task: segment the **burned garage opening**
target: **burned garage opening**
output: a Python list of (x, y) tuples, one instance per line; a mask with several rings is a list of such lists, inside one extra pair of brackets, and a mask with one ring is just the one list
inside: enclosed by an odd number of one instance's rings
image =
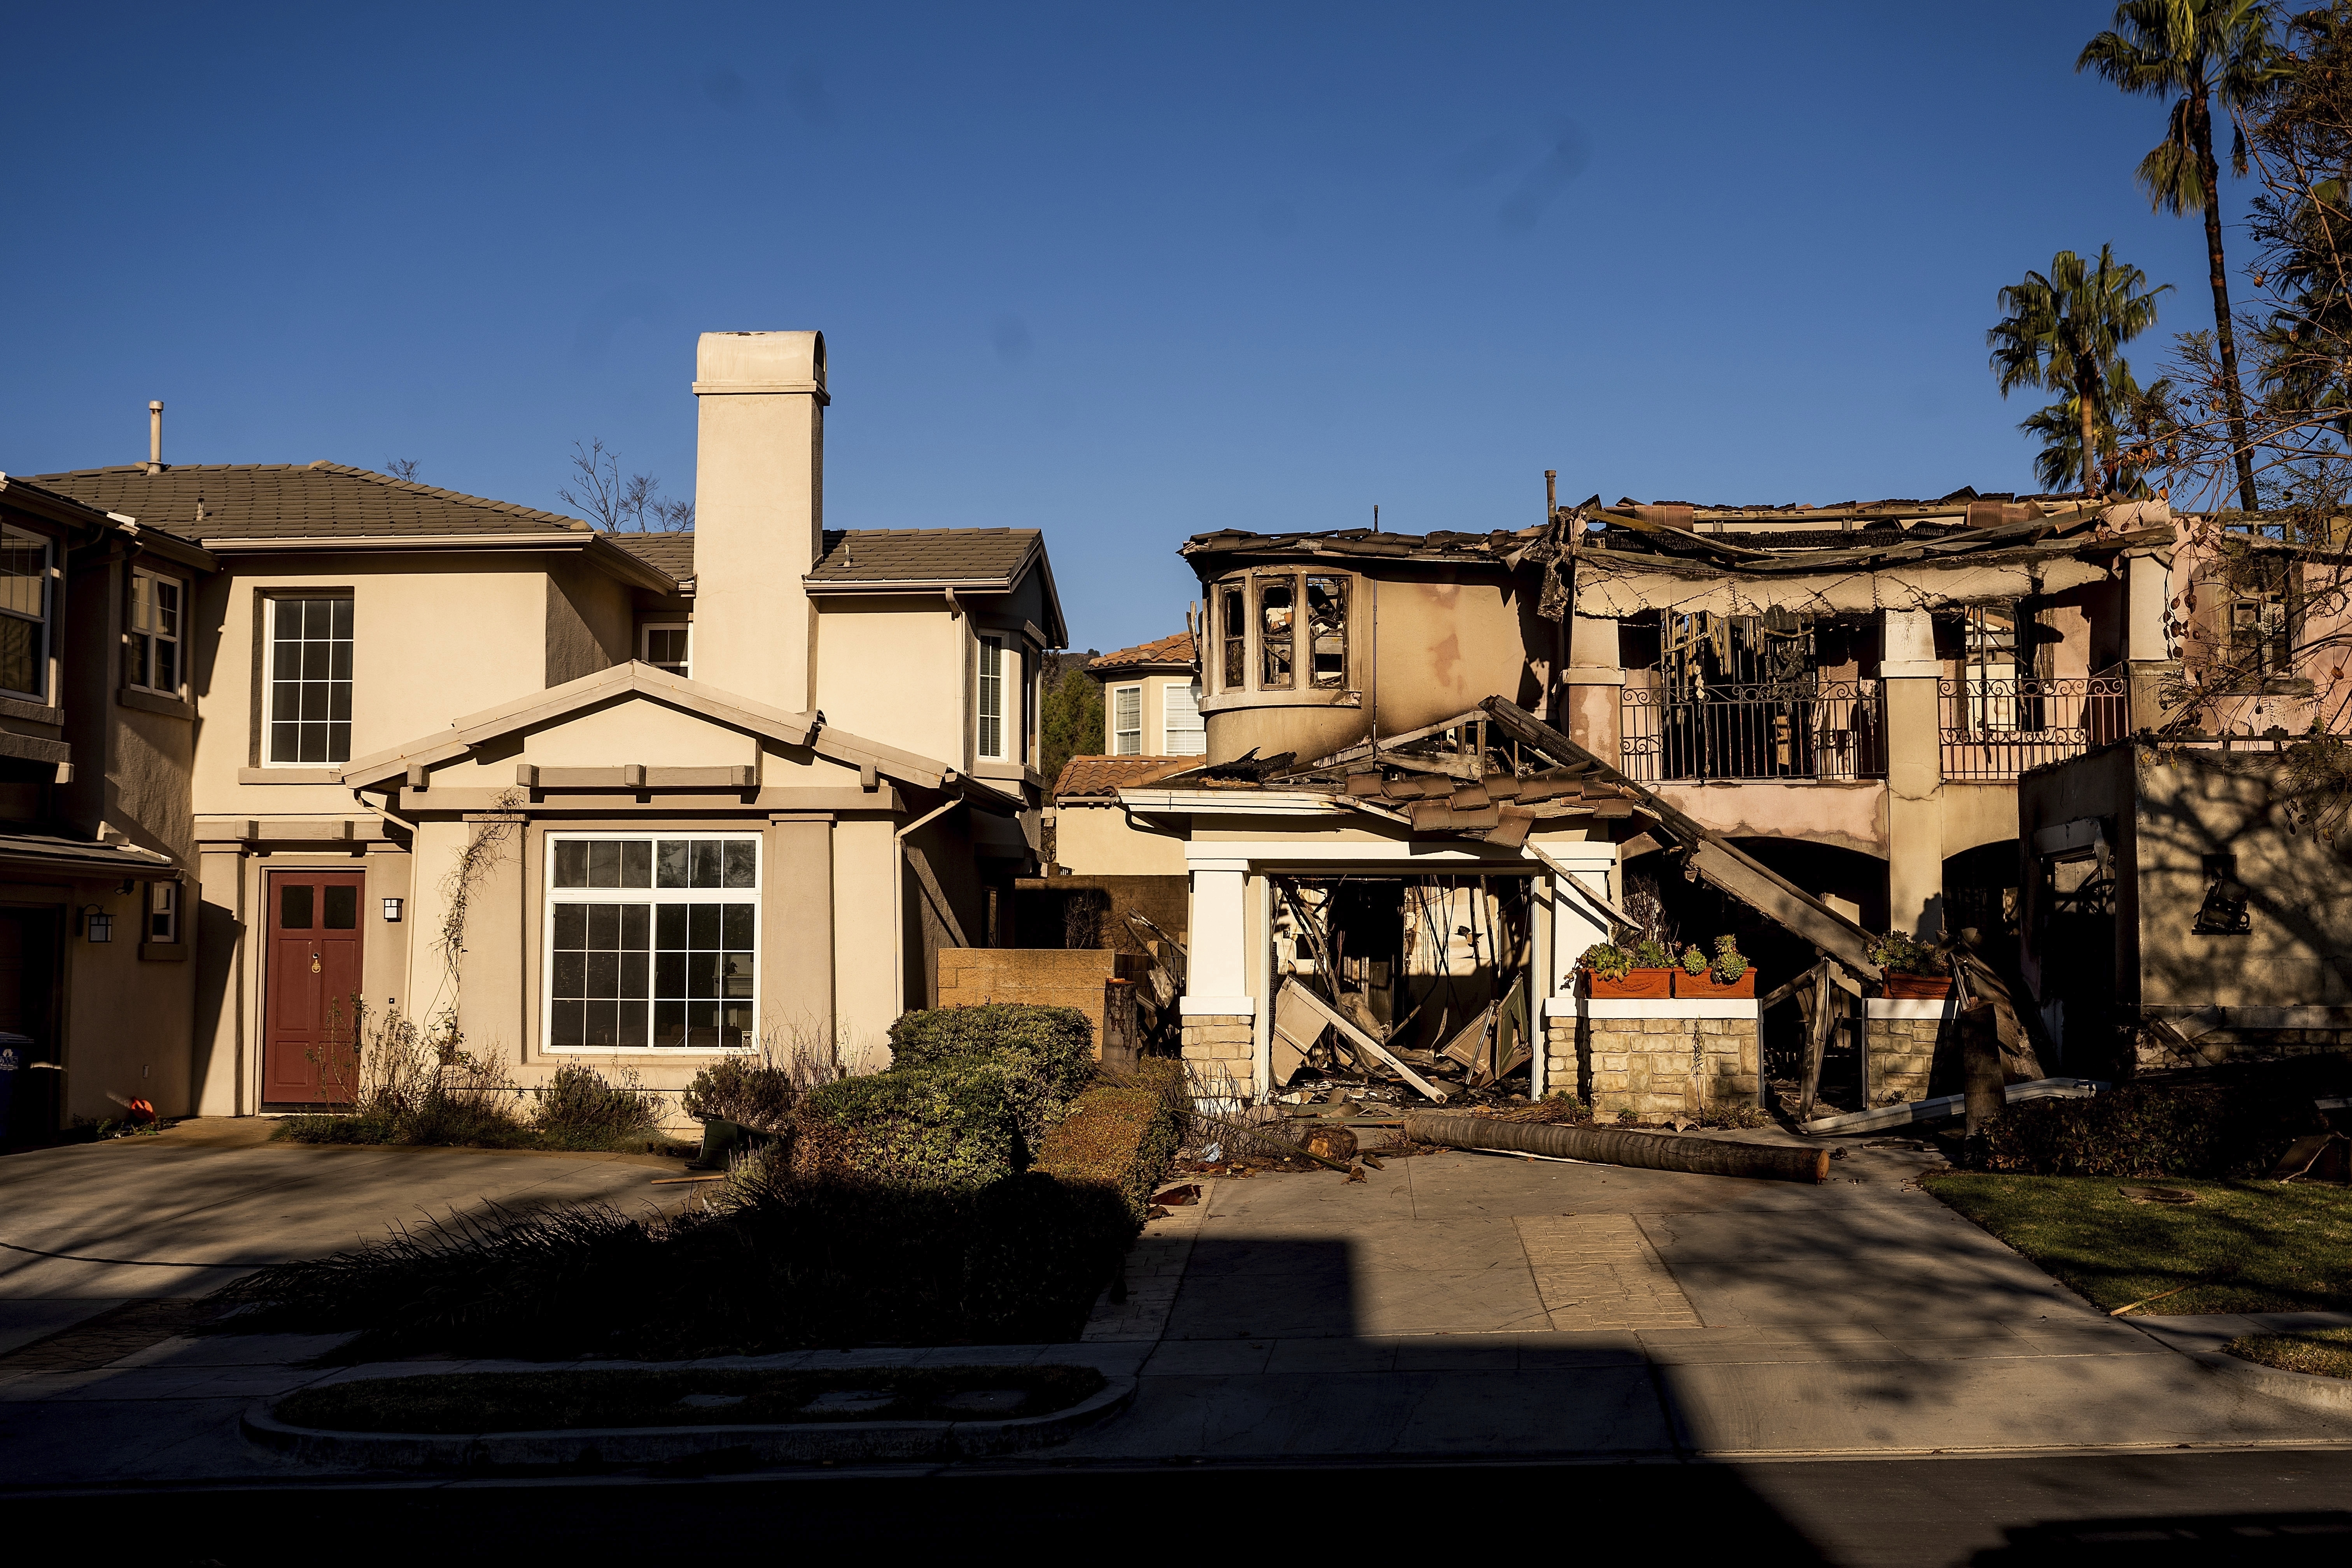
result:
[(1270, 967), (1276, 1001), (1273, 1023), (1272, 1079), (1278, 1090), (1300, 1076), (1395, 1081), (1415, 1087), (1526, 1093), (1530, 1079), (1529, 999), (1541, 986), (1534, 966), (1533, 903), (1528, 875), (1297, 876), (1274, 876)]

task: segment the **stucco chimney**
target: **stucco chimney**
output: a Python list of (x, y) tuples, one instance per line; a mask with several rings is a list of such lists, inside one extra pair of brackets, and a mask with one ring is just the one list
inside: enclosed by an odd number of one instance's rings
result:
[(162, 401), (151, 401), (148, 406), (151, 417), (150, 438), (150, 455), (147, 467), (150, 475), (159, 474), (163, 471), (162, 454), (162, 416), (164, 405)]
[(828, 402), (824, 337), (817, 331), (706, 332), (699, 337), (695, 390), (698, 402), (693, 657), (696, 678), (775, 707), (803, 712), (812, 706), (809, 680), (810, 609), (803, 580), (822, 550), (824, 410)]

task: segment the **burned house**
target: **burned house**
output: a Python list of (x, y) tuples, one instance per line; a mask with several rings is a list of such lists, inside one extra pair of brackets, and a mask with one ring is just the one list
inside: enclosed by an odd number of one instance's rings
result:
[[(1203, 533), (1182, 548), (1199, 577), (1204, 763), (1117, 791), (1134, 825), (1181, 841), (1192, 900), (1183, 1034), (1187, 1054), (1231, 1078), (1237, 1098), (1263, 1094), (1318, 1057), (1434, 1088), (1505, 1079), (1591, 1093), (1601, 1109), (1673, 1115), (1726, 1097), (1757, 1097), (1811, 1054), (1826, 1095), (1853, 1102), (1918, 1097), (1939, 1068), (1909, 1026), (1947, 1012), (1948, 1001), (1884, 996), (1868, 935), (1892, 929), (1933, 941), (1965, 926), (1999, 952), (2019, 914), (2018, 777), (2150, 724), (2170, 658), (2163, 616), (2175, 522), (2163, 503), (2107, 504), (1963, 493), (1942, 500), (1833, 507), (1554, 506), (1538, 527), (1483, 533)], [(1731, 937), (1755, 964), (1757, 994), (1605, 1000), (1580, 994), (1578, 961), (1592, 943), (1664, 927), (1682, 943)]]

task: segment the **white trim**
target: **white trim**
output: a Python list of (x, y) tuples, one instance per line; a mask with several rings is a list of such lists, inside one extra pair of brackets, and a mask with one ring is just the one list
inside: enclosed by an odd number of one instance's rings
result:
[[(625, 1056), (633, 1058), (723, 1057), (749, 1051), (761, 1026), (760, 1007), (762, 971), (767, 958), (762, 908), (768, 863), (764, 834), (759, 831), (688, 829), (551, 830), (541, 835), (542, 902), (539, 982), (539, 1050), (545, 1057)], [(744, 1047), (556, 1046), (551, 1043), (555, 910), (561, 903), (645, 903), (656, 910), (661, 905), (698, 902), (745, 903), (752, 910), (751, 1022)], [(655, 842), (665, 837), (747, 841), (754, 845), (754, 884), (751, 889), (556, 888), (556, 846), (559, 842), (586, 840)], [(652, 1037), (658, 952), (656, 914), (648, 913), (646, 1023), (648, 1041)]]
[[(1594, 998), (1580, 1003), (1585, 1016), (1596, 1019), (1758, 1019), (1760, 1014), (1756, 998)], [(1580, 1000), (1572, 996), (1556, 995), (1547, 1000), (1546, 1019), (1563, 1016), (1575, 1017), (1580, 1012)]]
[[(1009, 741), (1010, 727), (1006, 711), (1006, 686), (1003, 670), (1006, 639), (1000, 635), (978, 637), (973, 700), (973, 742), (975, 757), (978, 761), (1006, 763), (1013, 760)], [(984, 739), (987, 725), (992, 719), (996, 728), (996, 747), (991, 751)], [(992, 716), (986, 706), (991, 681), (995, 687), (995, 710)]]
[[(692, 679), (692, 663), (693, 648), (691, 622), (685, 619), (665, 619), (642, 623), (638, 629), (636, 657), (638, 660), (685, 679)], [(671, 669), (667, 664), (653, 660), (649, 645), (650, 634), (657, 631), (676, 631), (685, 633), (687, 639), (685, 667), (682, 670)]]
[(1958, 998), (1955, 994), (1940, 998), (1901, 998), (1874, 997), (1864, 998), (1865, 1017), (1872, 1018), (1917, 1020), (1944, 1019), (1955, 1015)]
[[(1146, 755), (1143, 741), (1145, 728), (1143, 683), (1137, 682), (1115, 685), (1108, 689), (1107, 716), (1110, 754), (1114, 756)], [(1120, 728), (1118, 706), (1122, 699), (1131, 696), (1133, 700), (1133, 750), (1122, 750), (1120, 746), (1121, 736), (1129, 732)]]
[(1180, 998), (1179, 1010), (1181, 1016), (1216, 1016), (1255, 1019), (1258, 1000), (1251, 996), (1195, 996), (1188, 994)]
[[(265, 768), (347, 768), (352, 748), (347, 736), (345, 757), (305, 761), (298, 759), (278, 760), (271, 757), (274, 720), (278, 607), (286, 603), (340, 602), (351, 605), (352, 665), (352, 716), (346, 727), (355, 727), (357, 708), (356, 654), (356, 591), (352, 589), (320, 589), (264, 590), (260, 596), (263, 682), (258, 742), (258, 766)], [(296, 637), (298, 644), (310, 639)]]
[[(1483, 845), (1468, 840), (1423, 840), (1383, 839), (1350, 841), (1319, 838), (1289, 840), (1223, 841), (1188, 840), (1184, 847), (1189, 869), (1248, 869), (1262, 865), (1342, 865), (1353, 862), (1410, 862), (1426, 865), (1506, 867), (1522, 874), (1541, 875), (1548, 869), (1534, 857), (1516, 850), (1486, 850)], [(1587, 863), (1579, 869), (1605, 869), (1616, 863), (1614, 843), (1546, 847), (1546, 852), (1570, 863), (1580, 859)], [(1567, 856), (1560, 851), (1590, 848), (1604, 852), (1599, 855)], [(1127, 804), (1128, 792), (1121, 791), (1122, 804)]]

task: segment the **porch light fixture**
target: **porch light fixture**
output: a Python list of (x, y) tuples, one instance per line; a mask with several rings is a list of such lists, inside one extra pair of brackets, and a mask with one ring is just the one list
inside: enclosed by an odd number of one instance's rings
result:
[(402, 921), (404, 900), (399, 897), (384, 897), (382, 901), (383, 919), (387, 922), (398, 922)]
[(93, 904), (85, 907), (83, 911), (85, 938), (90, 943), (109, 943), (111, 940), (113, 916), (100, 906)]

